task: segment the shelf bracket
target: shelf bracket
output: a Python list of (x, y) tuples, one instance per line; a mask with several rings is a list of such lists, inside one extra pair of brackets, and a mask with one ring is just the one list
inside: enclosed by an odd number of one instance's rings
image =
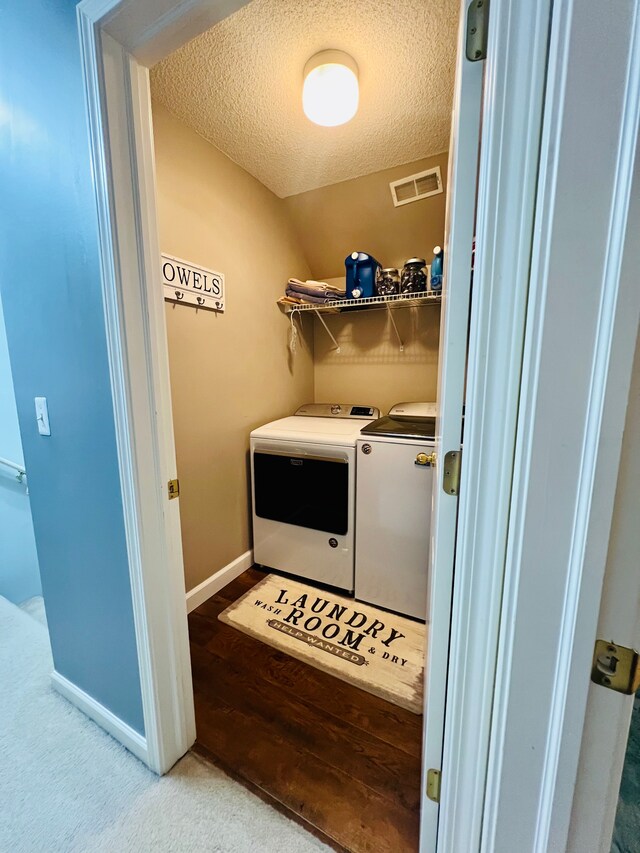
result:
[(389, 304), (387, 302), (387, 309), (388, 315), (392, 325), (399, 344), (400, 352), (404, 352), (404, 344), (398, 330), (393, 313)]
[(322, 316), (317, 309), (313, 311), (324, 327), (334, 346), (336, 353), (340, 354), (341, 350), (339, 344), (330, 330), (327, 324)]

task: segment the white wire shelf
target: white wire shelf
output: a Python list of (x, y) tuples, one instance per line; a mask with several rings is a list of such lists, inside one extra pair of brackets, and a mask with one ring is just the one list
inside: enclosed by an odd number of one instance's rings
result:
[(302, 315), (310, 312), (318, 318), (332, 342), (336, 353), (341, 353), (340, 345), (331, 331), (322, 314), (337, 314), (375, 309), (386, 309), (393, 330), (398, 341), (400, 352), (404, 352), (404, 343), (401, 337), (393, 315), (395, 309), (431, 305), (437, 305), (441, 303), (441, 293), (426, 292), (420, 295), (412, 294), (400, 294), (389, 296), (380, 296), (356, 299), (349, 299), (337, 300), (323, 304), (309, 303), (292, 304), (284, 302), (278, 302), (279, 306), (290, 318), (293, 332), (295, 332), (295, 315)]
[(406, 308), (425, 305), (436, 305), (441, 303), (441, 293), (435, 293), (427, 292), (421, 295), (411, 294), (400, 294), (389, 296), (379, 296), (356, 299), (347, 299), (337, 300), (323, 304), (310, 303), (290, 304), (278, 302), (285, 314), (306, 313), (311, 312), (317, 314), (331, 314), (378, 308)]

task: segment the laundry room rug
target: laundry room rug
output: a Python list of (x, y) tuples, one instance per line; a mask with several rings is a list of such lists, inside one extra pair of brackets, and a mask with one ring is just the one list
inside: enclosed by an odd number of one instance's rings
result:
[(308, 585), (274, 575), (269, 575), (219, 615), (221, 621), (308, 664), (417, 714), (422, 714), (423, 679), (426, 644), (426, 625)]

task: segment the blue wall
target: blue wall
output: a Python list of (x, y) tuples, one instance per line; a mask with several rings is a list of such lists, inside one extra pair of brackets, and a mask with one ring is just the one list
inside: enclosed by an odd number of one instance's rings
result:
[[(144, 727), (114, 430), (99, 269), (96, 216), (89, 155), (74, 1), (70, 0), (23, 0), (4, 5), (0, 36), (0, 282), (22, 440), (28, 473), (32, 512), (53, 653), (56, 670), (141, 733)], [(42, 438), (37, 432), (33, 397), (47, 396), (52, 436)]]
[[(34, 534), (26, 482), (21, 484), (17, 481), (16, 472), (0, 464), (0, 595), (17, 604), (41, 593), (41, 588)], [(0, 299), (0, 456), (20, 464), (24, 464), (3, 315)]]

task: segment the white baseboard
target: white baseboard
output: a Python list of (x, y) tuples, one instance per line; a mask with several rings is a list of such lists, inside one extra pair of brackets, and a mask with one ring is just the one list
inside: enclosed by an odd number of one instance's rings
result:
[(85, 714), (148, 766), (148, 754), (146, 738), (122, 721), (100, 703), (55, 670), (51, 676), (51, 682), (54, 689), (61, 695)]
[(253, 550), (249, 550), (233, 561), (216, 572), (186, 594), (187, 612), (191, 612), (253, 565)]

